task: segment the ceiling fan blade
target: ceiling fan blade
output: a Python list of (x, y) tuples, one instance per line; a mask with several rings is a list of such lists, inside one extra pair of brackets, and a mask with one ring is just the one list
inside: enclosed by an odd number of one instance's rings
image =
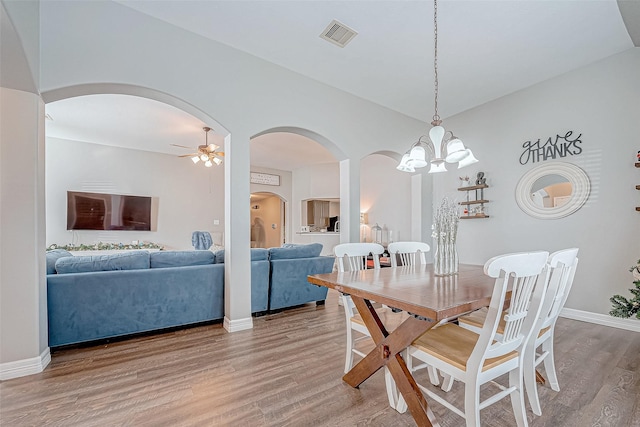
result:
[(222, 157), (224, 157), (225, 153), (224, 155), (224, 152), (215, 152), (212, 154)]
[(173, 144), (169, 144), (172, 146), (183, 148), (192, 149), (192, 147), (182, 146), (184, 145)]
[(218, 145), (214, 144), (208, 144), (210, 145), (206, 146), (206, 150), (208, 150), (210, 152), (214, 152), (219, 148), (221, 148)]
[(182, 158), (184, 157), (188, 157), (199, 156), (199, 153), (190, 153), (192, 154), (179, 155), (178, 157)]

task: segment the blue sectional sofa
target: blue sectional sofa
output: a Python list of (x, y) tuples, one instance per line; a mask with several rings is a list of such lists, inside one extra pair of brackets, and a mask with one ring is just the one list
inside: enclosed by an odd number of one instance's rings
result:
[[(255, 248), (251, 248), (251, 301), (252, 313), (257, 314), (261, 314), (268, 311), (269, 295), (269, 278), (270, 266), (267, 249)], [(223, 265), (225, 250), (220, 250), (215, 253), (215, 262)]]
[(55, 271), (47, 275), (48, 318), (49, 324), (49, 346), (53, 347), (214, 320), (224, 318), (224, 264), (214, 264), (214, 254), (208, 251), (168, 252), (156, 252), (137, 251), (129, 253), (97, 256), (60, 257), (55, 263)]
[[(224, 251), (163, 251), (157, 252), (137, 251), (97, 256), (74, 256), (63, 250), (47, 251), (47, 285), (49, 336), (49, 347), (55, 347), (222, 319), (224, 315)], [(251, 249), (251, 297), (252, 313), (262, 313), (315, 301), (319, 303), (326, 299), (327, 289), (307, 283), (307, 275), (329, 272), (333, 269), (334, 258), (319, 256), (322, 244), (311, 244), (268, 249)]]
[(324, 303), (329, 289), (311, 284), (307, 280), (307, 275), (314, 274), (328, 273), (332, 271), (334, 263), (334, 257), (320, 256), (323, 246), (319, 242), (305, 245), (298, 245), (286, 244), (280, 248), (269, 248), (270, 267), (269, 310), (271, 311), (303, 304), (310, 302)]

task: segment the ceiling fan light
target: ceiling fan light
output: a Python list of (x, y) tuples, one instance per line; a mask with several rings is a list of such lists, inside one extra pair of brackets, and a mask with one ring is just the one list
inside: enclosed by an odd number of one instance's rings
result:
[(200, 160), (202, 160), (204, 162), (208, 161), (208, 156), (205, 154), (201, 154), (200, 156)]
[(475, 158), (471, 150), (469, 149), (464, 150), (468, 153), (466, 157), (461, 160), (458, 165), (458, 169), (465, 167), (478, 162), (478, 159)]
[(213, 163), (209, 160), (208, 160), (203, 164), (207, 167), (212, 167)]
[(219, 158), (215, 157), (214, 156), (213, 161), (216, 165), (220, 165), (222, 162), (223, 161)]
[(199, 156), (195, 156), (191, 157), (191, 159), (195, 165), (196, 164), (200, 161), (200, 160)]

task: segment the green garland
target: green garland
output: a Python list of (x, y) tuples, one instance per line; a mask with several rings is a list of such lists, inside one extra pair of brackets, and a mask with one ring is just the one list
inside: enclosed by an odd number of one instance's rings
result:
[(613, 307), (609, 314), (614, 317), (629, 318), (635, 315), (636, 319), (640, 319), (640, 259), (637, 264), (629, 270), (633, 273), (635, 289), (629, 289), (633, 296), (633, 298), (628, 299), (620, 295), (615, 295), (610, 298)]
[(141, 242), (137, 244), (107, 243), (100, 242), (92, 245), (80, 244), (76, 245), (72, 244), (63, 245), (53, 244), (47, 247), (47, 251), (58, 249), (63, 249), (69, 251), (82, 251), (105, 250), (121, 250), (144, 249), (158, 249), (163, 250), (164, 246), (150, 242)]

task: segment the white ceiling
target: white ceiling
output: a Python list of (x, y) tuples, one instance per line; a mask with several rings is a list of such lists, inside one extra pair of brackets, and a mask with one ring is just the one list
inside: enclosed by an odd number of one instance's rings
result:
[[(311, 1), (202, 1), (174, 0), (170, 1), (122, 0), (121, 4), (169, 23), (241, 50), (347, 92), (429, 123), (433, 114), (433, 3), (429, 1)], [(615, 0), (440, 0), (438, 4), (440, 115), (445, 118), (542, 81), (597, 61), (634, 46)], [(203, 123), (174, 108), (149, 100), (119, 95), (96, 96), (68, 99), (47, 105), (47, 112), (55, 119), (47, 124), (48, 135), (90, 142), (110, 143), (126, 146), (136, 145), (140, 149), (182, 154), (180, 150), (166, 149), (172, 143), (196, 147), (204, 141)], [(291, 171), (310, 162), (332, 161), (333, 157), (308, 139), (290, 134), (272, 134), (256, 138), (252, 144), (252, 164)], [(319, 35), (333, 18), (357, 30), (358, 35), (343, 49), (321, 39)]]

